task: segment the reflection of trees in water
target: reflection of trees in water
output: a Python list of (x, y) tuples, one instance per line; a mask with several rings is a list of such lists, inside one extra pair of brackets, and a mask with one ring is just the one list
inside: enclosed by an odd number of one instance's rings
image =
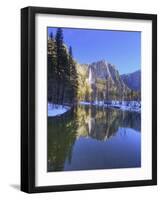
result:
[(141, 131), (141, 114), (136, 112), (132, 112), (126, 111), (127, 112), (123, 112), (121, 113), (122, 117), (122, 123), (119, 125), (122, 127), (127, 127), (132, 128), (138, 131)]
[[(60, 117), (48, 118), (48, 171), (62, 171), (64, 168), (64, 163), (68, 161), (70, 164), (72, 157), (72, 150), (76, 139), (80, 137), (90, 137), (99, 140), (106, 140), (111, 137), (117, 134), (119, 127), (125, 127), (125, 129), (121, 129), (124, 133), (120, 133), (125, 134), (125, 130), (127, 127), (140, 131), (141, 129), (141, 117), (140, 113), (117, 110), (118, 109), (112, 109), (93, 107), (86, 106), (82, 107), (83, 106), (79, 106), (74, 110), (68, 112)], [(119, 129), (119, 135), (120, 131)]]
[(74, 115), (73, 111), (71, 111), (60, 117), (48, 118), (48, 165), (48, 171), (62, 171), (64, 168), (64, 163), (66, 159), (67, 159), (69, 163), (71, 162), (72, 150), (72, 148), (74, 144), (76, 138), (76, 134), (75, 133), (77, 129), (77, 125), (75, 120), (74, 119)]

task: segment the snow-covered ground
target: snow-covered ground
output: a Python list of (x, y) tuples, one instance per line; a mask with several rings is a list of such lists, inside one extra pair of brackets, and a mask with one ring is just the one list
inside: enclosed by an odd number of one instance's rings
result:
[(112, 101), (111, 104), (107, 105), (110, 107), (114, 107), (115, 109), (115, 107), (120, 109), (123, 110), (133, 111), (140, 112), (141, 110), (141, 102), (137, 101)]
[[(115, 100), (108, 102), (99, 101), (91, 102), (82, 101), (78, 103), (81, 105), (90, 105), (99, 106), (107, 108), (115, 108), (123, 110), (139, 112), (141, 112), (141, 102), (137, 101), (113, 101)], [(71, 109), (71, 107), (62, 105), (48, 103), (48, 117), (58, 116), (63, 114)]]
[(81, 105), (91, 105), (100, 106), (107, 107), (116, 108), (118, 109), (130, 111), (141, 112), (141, 102), (137, 101), (118, 101), (112, 100), (114, 101), (104, 102), (102, 101), (88, 102), (83, 101), (79, 102)]
[(102, 106), (106, 106), (106, 104), (102, 101), (88, 102), (84, 101), (80, 101), (79, 104), (82, 105), (91, 105)]
[(91, 102), (81, 101), (78, 103), (81, 105), (91, 105), (92, 103)]
[(48, 103), (48, 117), (58, 116), (63, 114), (69, 110), (70, 110), (70, 107), (69, 106), (65, 106), (61, 105)]

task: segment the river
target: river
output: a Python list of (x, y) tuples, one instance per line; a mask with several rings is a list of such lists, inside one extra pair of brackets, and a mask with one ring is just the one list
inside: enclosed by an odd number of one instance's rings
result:
[(58, 117), (48, 117), (47, 154), (47, 172), (60, 171), (82, 170), (103, 169), (130, 168), (141, 167), (141, 114), (137, 112), (126, 111), (122, 111), (118, 109), (113, 109), (93, 106), (85, 105), (81, 105)]

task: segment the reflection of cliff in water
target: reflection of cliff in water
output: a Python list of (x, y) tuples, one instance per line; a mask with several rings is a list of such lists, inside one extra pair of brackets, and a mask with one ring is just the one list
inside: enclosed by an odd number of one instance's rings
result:
[(93, 106), (94, 107), (85, 107), (84, 110), (86, 112), (81, 112), (82, 108), (78, 108), (78, 115), (80, 115), (78, 119), (79, 124), (78, 127), (79, 127), (77, 132), (79, 136), (89, 136), (98, 140), (105, 140), (116, 134), (120, 126), (121, 127), (131, 128), (138, 131), (142, 130), (141, 129), (141, 118), (140, 113), (126, 111), (124, 112), (120, 110), (114, 109), (109, 109), (97, 108)]
[(133, 112), (129, 112), (125, 111), (125, 112), (115, 109), (111, 109), (86, 106), (79, 106), (73, 110), (59, 117), (48, 118), (48, 171), (62, 171), (66, 162), (70, 164), (72, 157), (72, 153), (75, 142), (81, 137), (95, 139), (101, 141), (107, 140), (109, 138), (115, 135), (117, 135), (119, 127), (131, 128), (140, 131), (141, 127), (141, 120), (140, 113)]

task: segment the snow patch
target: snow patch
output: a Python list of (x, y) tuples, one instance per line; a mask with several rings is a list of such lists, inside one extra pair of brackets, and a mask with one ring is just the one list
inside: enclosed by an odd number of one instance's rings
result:
[(92, 103), (91, 102), (81, 101), (78, 103), (81, 105), (91, 105)]
[(60, 105), (58, 104), (54, 104), (48, 103), (48, 117), (58, 116), (63, 114), (69, 110), (72, 109), (68, 106)]
[(100, 106), (108, 108), (116, 108), (121, 110), (128, 111), (141, 112), (141, 102), (139, 101), (121, 101), (114, 100), (106, 102), (102, 101), (98, 101), (90, 102), (82, 101), (78, 103), (81, 105), (89, 105)]

